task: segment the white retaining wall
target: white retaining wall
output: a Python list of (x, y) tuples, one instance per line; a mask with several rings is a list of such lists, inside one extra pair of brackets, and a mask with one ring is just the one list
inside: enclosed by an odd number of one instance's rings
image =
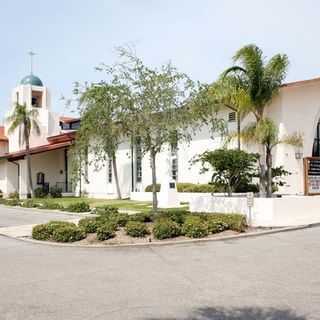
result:
[[(291, 226), (302, 225), (320, 222), (320, 196), (284, 196), (280, 198), (254, 198), (254, 203), (251, 212), (251, 221), (253, 226), (272, 226), (276, 227), (285, 226)], [(202, 195), (198, 195), (190, 200), (190, 211), (195, 212), (210, 212), (233, 213), (240, 213), (246, 215), (249, 221), (250, 217), (250, 212), (247, 203), (247, 197), (222, 197)]]

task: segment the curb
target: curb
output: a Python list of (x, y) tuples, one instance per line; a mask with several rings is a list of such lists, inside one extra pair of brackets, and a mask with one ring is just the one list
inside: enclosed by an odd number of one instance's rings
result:
[(35, 240), (30, 238), (17, 237), (17, 238), (6, 235), (0, 235), (2, 236), (20, 241), (25, 242), (36, 244), (60, 247), (87, 248), (103, 248), (107, 249), (118, 248), (130, 248), (145, 247), (166, 246), (192, 244), (221, 241), (236, 240), (236, 239), (251, 238), (267, 235), (300, 230), (316, 227), (320, 227), (320, 223), (316, 223), (312, 224), (304, 225), (290, 227), (286, 227), (273, 230), (269, 230), (265, 231), (248, 233), (227, 236), (216, 238), (189, 239), (185, 240), (171, 241), (157, 242), (143, 243), (123, 244), (119, 244), (101, 245), (103, 244), (89, 245), (74, 244), (66, 243), (67, 244), (52, 242)]

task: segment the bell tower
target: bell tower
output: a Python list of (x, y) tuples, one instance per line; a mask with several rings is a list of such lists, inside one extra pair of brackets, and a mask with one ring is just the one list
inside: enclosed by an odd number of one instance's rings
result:
[[(9, 114), (12, 114), (17, 103), (21, 105), (26, 105), (28, 110), (37, 110), (37, 122), (40, 128), (40, 135), (31, 132), (30, 139), (30, 147), (48, 144), (47, 137), (56, 134), (59, 132), (59, 121), (56, 114), (51, 111), (50, 93), (47, 87), (43, 83), (41, 79), (33, 73), (33, 58), (35, 54), (33, 51), (29, 52), (30, 58), (30, 74), (26, 76), (22, 79), (17, 87), (13, 89), (11, 99), (11, 106)], [(6, 123), (5, 125), (6, 129), (6, 133), (9, 139), (9, 152), (12, 152), (20, 150), (24, 148), (24, 146), (19, 145), (19, 130), (10, 134), (7, 132), (10, 124)]]

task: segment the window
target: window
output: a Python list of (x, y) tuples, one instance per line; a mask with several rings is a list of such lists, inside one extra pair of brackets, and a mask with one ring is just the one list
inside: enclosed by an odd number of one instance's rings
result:
[(109, 159), (108, 162), (108, 183), (112, 183), (112, 159)]
[(319, 157), (320, 155), (320, 121), (319, 121), (316, 128), (316, 135), (314, 140), (313, 147), (312, 156), (315, 157)]
[(138, 137), (136, 140), (136, 182), (140, 183), (142, 180), (142, 156), (141, 141)]
[(177, 181), (178, 177), (178, 149), (177, 136), (177, 132), (175, 135), (175, 138), (171, 144), (171, 159), (172, 157), (171, 164), (171, 175), (173, 180)]
[(42, 106), (42, 92), (38, 91), (32, 91), (32, 97), (31, 101), (32, 107), (39, 108), (43, 107)]
[(176, 157), (172, 159), (172, 179), (176, 181), (177, 181), (178, 177), (178, 160)]
[(235, 122), (236, 120), (236, 112), (230, 112), (228, 115), (228, 122)]
[(44, 173), (40, 172), (38, 172), (36, 176), (37, 178), (37, 184), (39, 185), (43, 185), (45, 181), (45, 177)]

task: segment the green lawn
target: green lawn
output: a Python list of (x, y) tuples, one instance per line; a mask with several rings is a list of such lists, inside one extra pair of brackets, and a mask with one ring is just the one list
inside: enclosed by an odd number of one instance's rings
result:
[[(151, 210), (152, 206), (151, 202), (136, 201), (130, 200), (122, 200), (100, 199), (89, 198), (69, 197), (65, 197), (61, 198), (38, 198), (34, 201), (41, 202), (50, 202), (59, 203), (65, 207), (72, 203), (78, 202), (80, 201), (84, 201), (88, 202), (91, 208), (106, 205), (114, 206), (120, 209), (126, 210), (143, 212), (147, 212)], [(181, 209), (189, 208), (185, 203)]]

